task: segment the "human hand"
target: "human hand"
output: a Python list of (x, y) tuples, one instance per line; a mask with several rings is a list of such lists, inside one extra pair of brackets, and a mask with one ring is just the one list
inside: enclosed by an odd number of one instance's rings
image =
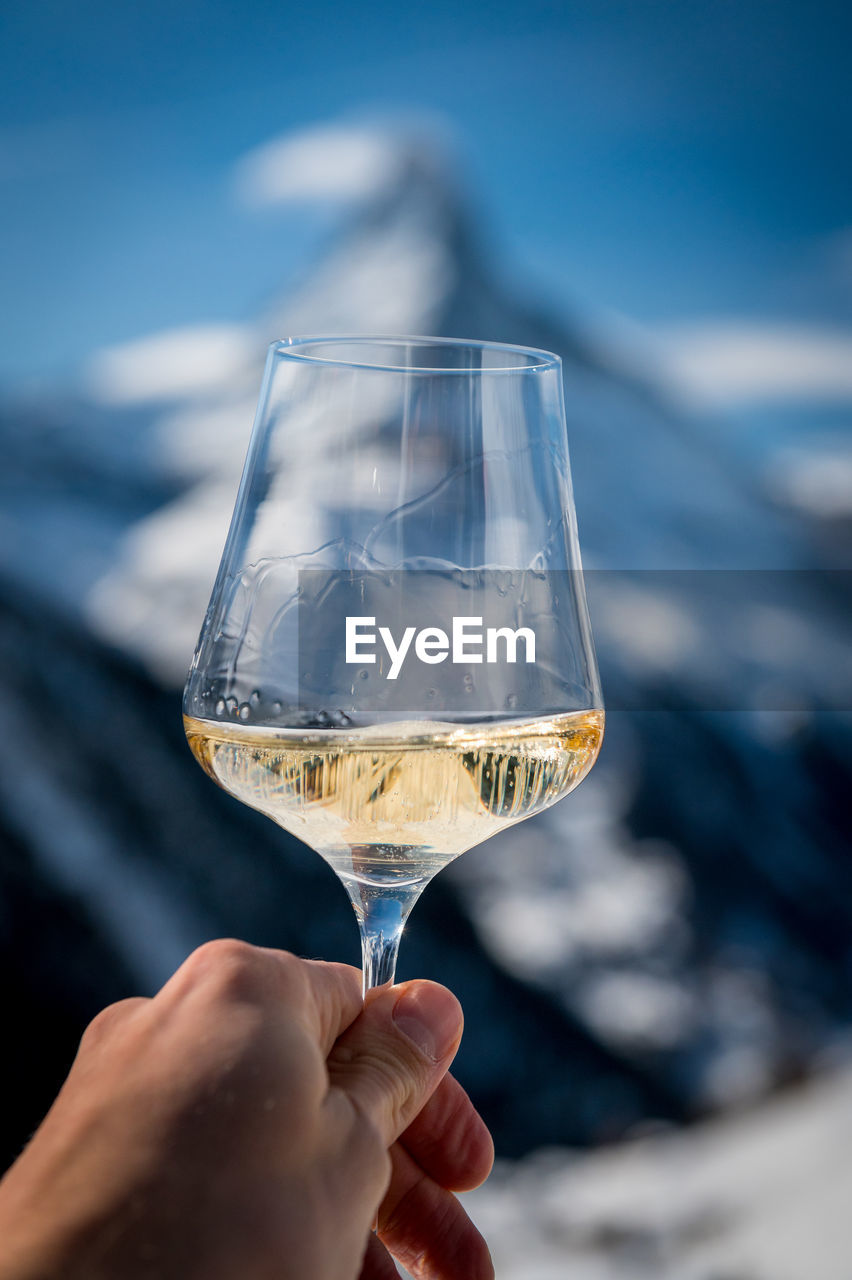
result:
[(356, 1280), (397, 1280), (391, 1252), (415, 1275), (442, 1280), (490, 1280), (494, 1273), (485, 1244), (450, 1191), (476, 1186), (487, 1176), (494, 1154), (489, 1134), (460, 1086), (446, 1073), (461, 1037), (462, 1013), (453, 995), (432, 983), (416, 982), (377, 990), (362, 1004), (357, 970), (220, 940), (198, 949), (153, 999), (132, 999), (107, 1008), (87, 1029), (71, 1072), (43, 1125), (0, 1184), (0, 1280), (276, 1280)]

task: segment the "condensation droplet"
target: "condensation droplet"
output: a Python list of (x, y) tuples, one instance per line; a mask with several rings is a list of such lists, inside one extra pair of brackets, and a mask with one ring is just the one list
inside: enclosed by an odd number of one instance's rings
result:
[(362, 680), (367, 680), (369, 677), (369, 672), (365, 669), (361, 669), (359, 672), (359, 678)]
[(282, 703), (277, 700), (273, 702), (272, 709), (274, 714), (277, 715), (281, 713), (282, 707)]
[(517, 708), (518, 702), (518, 697), (516, 693), (512, 693), (507, 696), (506, 702), (507, 706), (511, 709)]
[(251, 713), (251, 706), (247, 702), (240, 705), (239, 710), (239, 718), (244, 721), (249, 720)]
[(230, 696), (225, 703), (227, 711), (230, 715), (236, 715), (238, 711), (238, 704), (236, 698)]
[(261, 700), (261, 694), (259, 690), (255, 689), (252, 693), (250, 697), (250, 702), (252, 706), (256, 707), (260, 704)]
[(216, 703), (215, 708), (215, 712), (217, 716), (224, 716), (226, 709), (226, 705), (224, 699), (220, 698)]

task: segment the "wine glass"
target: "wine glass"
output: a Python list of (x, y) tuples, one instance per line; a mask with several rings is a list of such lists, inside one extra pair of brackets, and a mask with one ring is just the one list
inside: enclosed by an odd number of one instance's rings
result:
[(393, 980), (400, 937), (411, 908), (428, 881), (459, 854), (506, 827), (543, 810), (572, 790), (593, 766), (603, 737), (604, 715), (584, 591), (569, 470), (560, 359), (546, 351), (439, 337), (354, 337), (292, 338), (272, 344), (232, 522), (184, 694), (187, 741), (204, 769), (229, 793), (268, 816), (324, 856), (345, 886), (359, 919), (365, 990)]

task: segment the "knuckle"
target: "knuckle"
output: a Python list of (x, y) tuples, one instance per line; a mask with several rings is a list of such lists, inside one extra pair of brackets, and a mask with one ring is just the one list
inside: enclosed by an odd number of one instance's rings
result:
[(117, 1029), (125, 1024), (129, 1016), (143, 1003), (149, 1003), (141, 998), (131, 998), (108, 1005), (96, 1015), (87, 1026), (81, 1039), (81, 1046), (91, 1047), (102, 1042), (114, 1033)]
[(223, 938), (204, 943), (192, 953), (183, 965), (182, 984), (184, 990), (202, 986), (210, 1000), (217, 1002), (238, 1004), (287, 1006), (293, 1011), (300, 1009), (310, 997), (310, 986), (305, 963), (292, 953), (257, 947), (234, 938)]
[(229, 965), (237, 966), (250, 963), (252, 957), (255, 953), (255, 948), (243, 941), (231, 937), (215, 939), (205, 942), (194, 951), (185, 963), (189, 967), (203, 970)]
[(407, 1095), (408, 1089), (399, 1067), (380, 1052), (378, 1048), (353, 1042), (336, 1046), (333, 1057), (336, 1074), (343, 1077), (352, 1076), (369, 1083), (370, 1093), (384, 1104), (383, 1110), (398, 1103)]
[(414, 1099), (420, 1095), (419, 1082), (415, 1075), (400, 1061), (381, 1051), (381, 1045), (354, 1044), (336, 1046), (333, 1057), (333, 1068), (336, 1081), (345, 1089), (350, 1082), (354, 1086), (350, 1092), (360, 1100), (365, 1119), (372, 1116), (378, 1131), (397, 1134), (404, 1128)]
[(218, 994), (237, 999), (251, 997), (256, 991), (260, 974), (259, 952), (249, 944), (232, 938), (225, 938), (206, 942), (194, 951), (185, 962), (184, 971), (191, 985), (203, 981), (214, 986)]

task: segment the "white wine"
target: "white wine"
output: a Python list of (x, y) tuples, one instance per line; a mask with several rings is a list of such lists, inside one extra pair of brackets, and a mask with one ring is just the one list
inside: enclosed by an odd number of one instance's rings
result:
[(603, 735), (604, 712), (595, 709), (535, 719), (466, 726), (426, 722), (401, 722), (362, 729), (293, 731), (184, 717), (190, 749), (210, 776), (235, 798), (264, 813), (319, 852), (343, 879), (373, 886), (414, 884), (428, 879), (456, 856), (506, 827), (544, 809), (570, 792), (586, 776), (597, 756)]

